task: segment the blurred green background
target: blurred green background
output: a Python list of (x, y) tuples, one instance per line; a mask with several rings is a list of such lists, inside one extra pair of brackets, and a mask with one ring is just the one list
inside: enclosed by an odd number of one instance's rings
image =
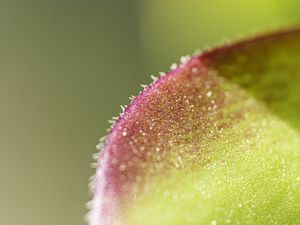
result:
[(109, 125), (107, 121), (121, 111), (120, 105), (129, 103), (129, 95), (136, 95), (142, 88), (138, 85), (150, 83), (150, 74), (168, 70), (170, 64), (177, 61), (181, 55), (192, 54), (195, 50), (222, 40), (280, 25), (297, 24), (300, 20), (300, 1), (256, 0), (247, 1), (233, 0), (186, 0), (142, 0), (138, 1), (94, 0), (0, 0), (0, 133), (1, 137), (0, 148), (0, 225), (75, 225), (84, 224), (85, 204), (90, 198), (87, 187), (88, 179), (94, 172), (90, 165), (98, 138), (104, 135)]

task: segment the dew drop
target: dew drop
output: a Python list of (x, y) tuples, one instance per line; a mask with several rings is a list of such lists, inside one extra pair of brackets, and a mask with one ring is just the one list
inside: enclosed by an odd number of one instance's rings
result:
[(189, 56), (182, 56), (180, 59), (181, 63), (183, 63), (183, 64), (187, 62), (190, 58)]
[(216, 220), (212, 220), (214, 221), (211, 221), (211, 225), (217, 225), (217, 221)]
[(127, 164), (123, 163), (119, 166), (119, 170), (122, 171), (124, 171), (126, 169), (126, 165)]
[(102, 148), (102, 144), (97, 144), (96, 147), (97, 150), (100, 150)]
[(171, 70), (175, 70), (177, 68), (177, 64), (175, 63), (173, 63), (170, 67)]
[(159, 74), (161, 77), (165, 75), (167, 73), (163, 72), (159, 72)]
[(192, 73), (197, 73), (198, 69), (196, 68), (192, 68)]
[(158, 79), (156, 76), (152, 75), (150, 76), (153, 81), (159, 80)]

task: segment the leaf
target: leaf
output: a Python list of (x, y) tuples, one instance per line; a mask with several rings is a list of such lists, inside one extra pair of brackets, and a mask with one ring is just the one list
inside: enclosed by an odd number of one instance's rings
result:
[(128, 106), (114, 125), (102, 148), (92, 189), (93, 193), (92, 209), (89, 217), (91, 225), (138, 225), (226, 224), (300, 224), (300, 116), (300, 82), (300, 29), (295, 29), (271, 34), (214, 49), (189, 59), (183, 58), (184, 63), (163, 76), (148, 87)]

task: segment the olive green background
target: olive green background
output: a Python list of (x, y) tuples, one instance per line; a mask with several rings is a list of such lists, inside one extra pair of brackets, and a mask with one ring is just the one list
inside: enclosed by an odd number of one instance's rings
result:
[(137, 1), (113, 0), (0, 0), (0, 167), (0, 225), (75, 225), (84, 224), (85, 204), (90, 198), (87, 186), (89, 178), (94, 172), (90, 165), (98, 138), (105, 135), (109, 119), (121, 112), (120, 104), (128, 104), (130, 95), (136, 95), (142, 88), (138, 85), (150, 83), (150, 74), (168, 70), (170, 64), (177, 61), (181, 55), (191, 54), (196, 50), (223, 40), (235, 38), (239, 35), (252, 34), (257, 31), (282, 25), (297, 24), (300, 20), (300, 1), (258, 0), (245, 1), (235, 0), (186, 0), (143, 0)]

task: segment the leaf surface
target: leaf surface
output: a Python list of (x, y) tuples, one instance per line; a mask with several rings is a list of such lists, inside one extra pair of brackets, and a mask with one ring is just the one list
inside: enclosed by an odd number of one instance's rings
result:
[(93, 184), (93, 196), (90, 225), (137, 225), (227, 224), (300, 224), (300, 90), (300, 29), (295, 29), (271, 34), (214, 49), (188, 59), (184, 58), (182, 65), (163, 76), (148, 87), (128, 106), (114, 125), (104, 144), (104, 148), (100, 153), (96, 174)]

